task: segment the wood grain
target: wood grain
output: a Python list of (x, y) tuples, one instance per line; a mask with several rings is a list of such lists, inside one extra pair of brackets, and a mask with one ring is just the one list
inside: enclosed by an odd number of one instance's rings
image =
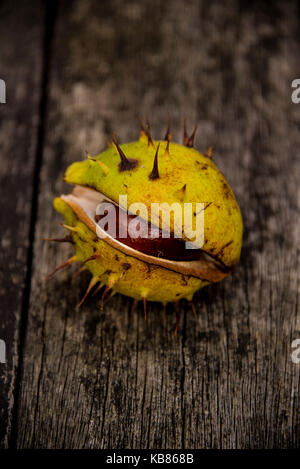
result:
[[(18, 413), (17, 446), (24, 448), (247, 448), (299, 447), (300, 428), (299, 405), (299, 366), (291, 361), (291, 341), (300, 336), (298, 301), (300, 273), (299, 231), (300, 191), (299, 187), (300, 107), (291, 102), (291, 82), (299, 72), (300, 45), (298, 11), (295, 2), (275, 2), (265, 8), (258, 1), (245, 8), (244, 2), (172, 1), (172, 7), (161, 1), (115, 1), (60, 3), (51, 60), (50, 102), (48, 108), (35, 237), (32, 284)], [(171, 117), (174, 140), (181, 140), (183, 117), (187, 115), (189, 125), (198, 124), (196, 147), (203, 151), (213, 144), (215, 161), (225, 174), (238, 198), (244, 218), (244, 245), (240, 264), (232, 277), (219, 284), (204, 289), (195, 296), (197, 318), (188, 304), (180, 303), (181, 321), (177, 340), (173, 334), (176, 312), (170, 304), (164, 324), (160, 305), (150, 304), (146, 323), (140, 307), (131, 312), (131, 300), (117, 295), (100, 311), (98, 298), (90, 298), (79, 311), (75, 307), (88, 285), (88, 274), (72, 280), (72, 271), (63, 272), (45, 285), (45, 275), (72, 253), (68, 247), (42, 243), (41, 238), (62, 233), (51, 205), (53, 196), (69, 189), (61, 181), (64, 169), (73, 161), (83, 158), (85, 148), (92, 154), (104, 149), (106, 136), (116, 130), (122, 142), (134, 139), (138, 136), (137, 115), (149, 112), (154, 136), (158, 138), (165, 130), (168, 113)]]
[[(35, 195), (35, 169), (38, 163), (37, 156), (37, 149), (40, 124), (40, 111), (42, 71), (42, 52), (44, 24), (44, 12), (41, 3), (22, 5), (12, 1), (0, 4), (0, 41), (1, 45), (0, 64), (0, 74), (6, 85), (6, 104), (0, 104), (0, 151), (1, 155), (0, 174), (0, 183), (1, 191), (0, 208), (1, 216), (0, 221), (1, 243), (0, 266), (0, 303), (1, 307), (0, 326), (0, 337), (6, 343), (6, 364), (0, 364), (0, 446), (7, 446), (10, 432), (15, 386), (18, 386), (17, 367), (19, 362), (18, 343), (22, 334), (20, 330), (22, 313), (26, 316), (26, 309), (30, 287), (30, 254), (32, 250), (32, 205)], [(23, 19), (18, 23), (16, 22), (19, 16)]]

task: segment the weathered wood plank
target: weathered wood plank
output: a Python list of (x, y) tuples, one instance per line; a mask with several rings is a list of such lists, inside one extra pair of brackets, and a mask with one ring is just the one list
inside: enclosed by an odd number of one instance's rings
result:
[[(291, 103), (290, 83), (299, 69), (300, 48), (296, 7), (293, 2), (265, 7), (255, 3), (245, 9), (238, 2), (172, 2), (172, 8), (164, 1), (131, 1), (75, 2), (71, 8), (61, 4), (54, 51), (50, 111), (48, 120), (36, 233), (34, 269), (20, 404), (18, 447), (119, 448), (195, 448), (298, 447), (300, 434), (299, 405), (299, 366), (291, 362), (291, 341), (300, 335), (298, 303), (300, 273), (299, 264), (299, 128), (300, 108)], [(131, 301), (116, 295), (101, 313), (96, 299), (92, 298), (77, 312), (76, 305), (87, 286), (88, 276), (73, 280), (70, 272), (64, 272), (46, 285), (43, 280), (46, 274), (70, 254), (68, 247), (43, 244), (39, 238), (60, 232), (51, 205), (52, 196), (68, 189), (60, 180), (66, 165), (81, 157), (86, 147), (92, 154), (104, 147), (106, 135), (116, 129), (121, 139), (129, 140), (137, 137), (136, 114), (149, 111), (154, 136), (158, 137), (164, 129), (168, 113), (173, 117), (174, 139), (181, 137), (183, 115), (200, 125), (195, 145), (202, 150), (214, 144), (216, 161), (224, 172), (236, 193), (244, 215), (245, 227), (244, 247), (241, 262), (233, 277), (196, 294), (196, 319), (188, 305), (183, 304), (179, 338), (172, 335), (176, 314), (170, 305), (164, 325), (159, 305), (150, 305), (147, 323), (140, 308), (131, 313)]]
[(0, 104), (0, 151), (1, 155), (0, 174), (1, 197), (0, 204), (1, 217), (0, 222), (1, 241), (0, 302), (1, 306), (0, 325), (0, 339), (6, 343), (6, 364), (0, 363), (0, 446), (7, 446), (10, 430), (18, 361), (18, 352), (17, 347), (19, 335), (21, 312), (28, 299), (28, 269), (27, 259), (31, 249), (30, 239), (31, 210), (34, 191), (34, 177), (39, 126), (39, 108), (41, 88), (43, 31), (44, 21), (43, 7), (39, 1), (20, 5), (16, 2), (2, 2), (0, 6), (0, 42), (1, 46), (0, 63), (0, 78), (6, 82), (6, 104)]

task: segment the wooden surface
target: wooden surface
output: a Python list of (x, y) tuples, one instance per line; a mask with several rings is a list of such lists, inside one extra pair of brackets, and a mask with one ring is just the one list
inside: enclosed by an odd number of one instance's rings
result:
[[(291, 103), (291, 81), (299, 77), (300, 63), (299, 10), (295, 2), (270, 2), (265, 8), (257, 1), (245, 8), (245, 2), (189, 1), (95, 1), (51, 2), (45, 9), (37, 3), (22, 13), (3, 5), (1, 40), (6, 46), (0, 70), (11, 91), (1, 109), (1, 231), (2, 235), (1, 274), (1, 319), (0, 338), (7, 341), (8, 363), (0, 366), (1, 437), (3, 446), (41, 448), (261, 448), (300, 446), (299, 387), (300, 366), (291, 362), (292, 340), (300, 337), (300, 316), (298, 305), (300, 270), (300, 131), (300, 106)], [(116, 294), (101, 312), (98, 298), (92, 296), (79, 311), (75, 307), (88, 285), (89, 275), (73, 278), (73, 270), (62, 272), (46, 284), (44, 276), (71, 254), (69, 246), (44, 243), (40, 238), (63, 234), (52, 206), (53, 196), (69, 190), (61, 179), (67, 164), (84, 157), (85, 148), (92, 154), (104, 149), (106, 136), (116, 130), (122, 142), (138, 138), (137, 116), (148, 111), (156, 139), (164, 133), (168, 114), (172, 116), (173, 139), (181, 141), (183, 117), (187, 115), (189, 126), (198, 123), (196, 146), (201, 152), (214, 145), (214, 160), (227, 177), (241, 206), (245, 228), (241, 262), (232, 277), (195, 294), (196, 318), (188, 304), (180, 303), (181, 319), (177, 340), (173, 333), (176, 317), (173, 305), (168, 307), (164, 324), (160, 305), (150, 304), (146, 323), (140, 305), (132, 312), (132, 301)]]
[[(0, 440), (2, 445), (7, 445), (11, 428), (15, 391), (19, 384), (19, 355), (18, 345), (22, 340), (26, 323), (30, 290), (30, 279), (34, 222), (33, 209), (36, 199), (36, 183), (39, 161), (37, 150), (41, 124), (40, 119), (42, 80), (42, 61), (44, 12), (40, 6), (21, 6), (14, 2), (1, 2), (0, 7), (0, 41), (1, 45), (0, 64), (0, 76), (6, 83), (6, 104), (0, 104), (0, 147), (1, 151), (0, 180), (1, 193), (0, 210), (1, 249), (0, 254), (0, 303), (1, 307), (0, 326), (0, 338), (6, 342), (6, 364), (0, 364)], [(22, 21), (18, 24), (18, 17), (22, 17)]]

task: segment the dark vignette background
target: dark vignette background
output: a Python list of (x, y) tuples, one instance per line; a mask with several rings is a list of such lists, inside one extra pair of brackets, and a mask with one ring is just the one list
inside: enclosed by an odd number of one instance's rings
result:
[[(7, 104), (0, 104), (0, 133), (1, 229), (0, 338), (7, 342), (7, 364), (0, 364), (0, 438), (3, 447), (38, 448), (245, 448), (300, 447), (299, 396), (299, 366), (291, 361), (293, 339), (300, 338), (299, 293), (300, 131), (300, 106), (291, 102), (291, 81), (300, 77), (300, 33), (299, 6), (296, 1), (276, 2), (127, 0), (75, 1), (0, 2), (0, 77), (7, 82)], [(90, 298), (79, 312), (74, 309), (88, 284), (88, 276), (72, 280), (72, 272), (63, 272), (45, 286), (45, 275), (69, 255), (69, 247), (44, 244), (40, 238), (63, 233), (52, 207), (52, 197), (68, 189), (62, 181), (63, 170), (74, 160), (82, 158), (86, 147), (92, 155), (104, 149), (106, 136), (116, 130), (122, 141), (138, 138), (137, 116), (149, 112), (154, 137), (161, 137), (170, 113), (174, 140), (181, 140), (183, 119), (186, 115), (190, 126), (198, 122), (196, 146), (201, 152), (214, 145), (214, 160), (227, 177), (240, 203), (246, 225), (241, 262), (233, 277), (196, 293), (197, 318), (186, 303), (180, 305), (182, 316), (177, 341), (173, 335), (175, 312), (170, 305), (164, 325), (159, 304), (150, 306), (146, 323), (140, 307), (131, 313), (131, 300), (116, 295), (102, 312), (97, 298)]]

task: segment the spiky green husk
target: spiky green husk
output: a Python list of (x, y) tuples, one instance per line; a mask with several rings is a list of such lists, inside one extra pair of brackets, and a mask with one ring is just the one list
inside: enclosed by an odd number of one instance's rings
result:
[[(201, 202), (205, 204), (204, 242), (203, 250), (217, 257), (227, 266), (234, 266), (239, 260), (242, 241), (243, 224), (239, 207), (232, 191), (224, 176), (218, 169), (211, 159), (191, 148), (171, 142), (169, 144), (169, 151), (166, 151), (167, 141), (153, 141), (154, 147), (148, 144), (144, 138), (138, 141), (120, 145), (121, 149), (128, 158), (136, 159), (138, 163), (137, 167), (130, 171), (121, 172), (118, 167), (120, 159), (115, 146), (94, 157), (95, 161), (89, 160), (73, 163), (67, 170), (64, 178), (66, 182), (93, 188), (118, 203), (119, 194), (127, 195), (128, 205), (137, 202), (145, 204), (150, 215), (152, 203), (179, 203), (183, 209), (183, 204), (188, 202), (192, 203)], [(159, 143), (158, 159), (159, 179), (151, 180), (149, 176), (153, 168), (153, 161)], [(189, 229), (185, 226), (184, 240), (189, 237)], [(171, 232), (175, 229), (171, 219)], [(192, 222), (195, 227), (195, 214)], [(105, 165), (102, 169), (98, 162)], [(185, 186), (185, 193), (180, 193)]]
[[(100, 154), (83, 161), (72, 164), (67, 170), (64, 178), (66, 182), (94, 189), (118, 204), (120, 194), (127, 195), (128, 206), (136, 202), (143, 203), (147, 208), (150, 217), (152, 203), (181, 204), (182, 210), (185, 203), (204, 203), (204, 245), (197, 246), (230, 271), (237, 263), (240, 256), (243, 226), (240, 210), (233, 193), (228, 183), (211, 159), (211, 149), (204, 155), (192, 148), (196, 128), (189, 138), (184, 127), (184, 146), (170, 141), (170, 120), (166, 136), (167, 141), (152, 141), (149, 125), (146, 120), (146, 133), (141, 123), (140, 139), (135, 142), (119, 145), (116, 138), (107, 150)], [(142, 260), (138, 255), (132, 256), (125, 250), (98, 238), (77, 216), (65, 200), (58, 198), (53, 202), (56, 210), (64, 215), (66, 223), (69, 227), (76, 253), (71, 260), (81, 262), (93, 275), (88, 291), (98, 283), (106, 286), (106, 291), (110, 289), (138, 300), (144, 299), (165, 303), (185, 299), (191, 300), (195, 291), (209, 283), (208, 281), (178, 272), (174, 269)], [(193, 239), (196, 214), (195, 212), (190, 226), (184, 225), (183, 240)], [(169, 224), (171, 232), (182, 226), (181, 220), (174, 217)], [(161, 217), (151, 222), (161, 227)]]

